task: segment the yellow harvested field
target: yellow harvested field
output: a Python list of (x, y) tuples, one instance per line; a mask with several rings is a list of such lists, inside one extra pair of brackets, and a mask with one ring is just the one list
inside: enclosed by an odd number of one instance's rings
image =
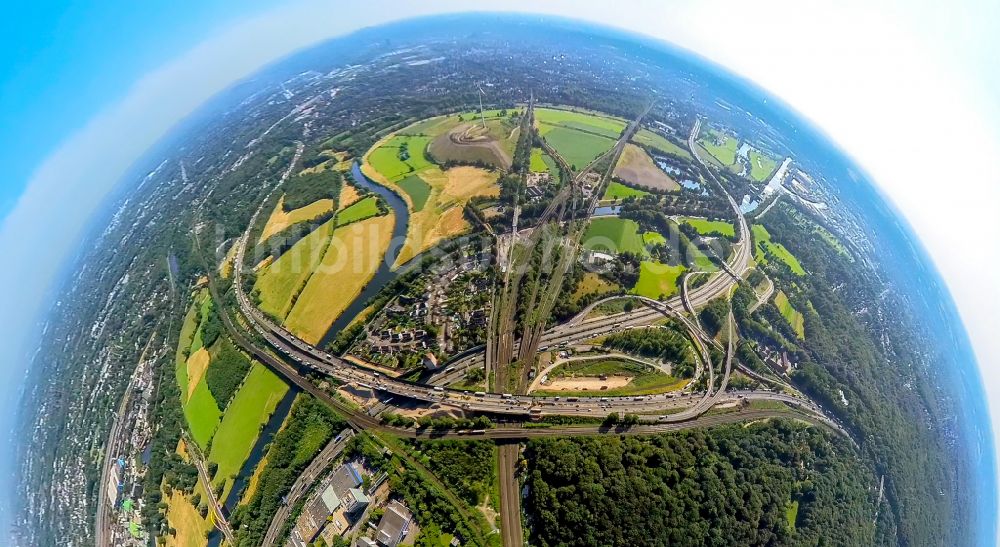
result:
[(464, 202), (475, 196), (499, 196), (499, 187), (496, 183), (498, 179), (497, 174), (477, 167), (459, 166), (445, 171), (446, 176), (443, 192), (445, 198)]
[(567, 377), (554, 379), (544, 386), (545, 391), (602, 391), (624, 387), (630, 383), (633, 378), (629, 376), (610, 376), (603, 380), (598, 377)]
[(285, 318), (292, 306), (294, 297), (303, 287), (317, 265), (322, 259), (327, 248), (334, 220), (330, 220), (299, 241), (272, 263), (258, 270), (255, 288), (259, 290), (261, 302), (260, 307), (263, 311), (281, 319)]
[(679, 188), (678, 183), (671, 179), (663, 170), (659, 168), (644, 150), (634, 144), (628, 143), (624, 149), (620, 159), (615, 168), (614, 175), (624, 181), (636, 186), (663, 191), (675, 190)]
[[(165, 497), (167, 504), (167, 520), (171, 528), (177, 531), (175, 535), (166, 534), (166, 545), (180, 547), (200, 547), (205, 545), (207, 534), (214, 526), (208, 518), (202, 518), (197, 508), (192, 504), (190, 499), (179, 489), (173, 489), (169, 496)], [(207, 497), (200, 483), (194, 488), (194, 493), (200, 493), (202, 500)]]
[(313, 344), (318, 343), (335, 320), (363, 289), (379, 266), (390, 241), (394, 222), (394, 214), (389, 214), (353, 223), (335, 231), (326, 251), (296, 301), (285, 321), (285, 326), (302, 339)]
[(205, 373), (210, 362), (210, 356), (207, 348), (201, 347), (187, 359), (187, 376), (188, 380), (187, 393), (187, 398), (184, 400), (190, 400), (195, 388)]
[(357, 201), (361, 196), (357, 189), (351, 184), (350, 184), (345, 180), (341, 186), (341, 191), (338, 200), (338, 210), (342, 210)]
[(415, 213), (408, 193), (400, 191), (411, 212), (406, 241), (396, 261), (395, 266), (401, 265), (420, 253), (432, 247), (440, 241), (466, 232), (470, 227), (463, 214), (463, 207), (473, 196), (499, 196), (498, 174), (478, 167), (460, 166), (444, 171), (435, 168), (424, 171), (419, 174), (431, 188), (431, 192), (423, 208)]
[(224, 279), (228, 279), (231, 274), (234, 261), (237, 249), (237, 246), (235, 240), (230, 246), (225, 256), (219, 266), (219, 275)]
[(312, 219), (332, 209), (334, 205), (333, 199), (321, 199), (303, 207), (291, 211), (285, 212), (283, 208), (283, 196), (279, 200), (271, 214), (258, 240), (258, 243), (265, 241), (271, 236), (294, 224)]

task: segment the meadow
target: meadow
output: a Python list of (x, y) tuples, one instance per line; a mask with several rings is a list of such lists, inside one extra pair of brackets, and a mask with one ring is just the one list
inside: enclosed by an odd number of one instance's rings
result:
[(650, 193), (646, 191), (628, 186), (616, 181), (609, 182), (609, 184), (601, 200), (617, 200), (629, 197), (640, 197), (650, 195)]
[(699, 139), (699, 144), (715, 158), (718, 162), (727, 167), (733, 165), (736, 160), (736, 155), (739, 144), (738, 140), (731, 135), (708, 130), (704, 136)]
[[(181, 489), (173, 489), (163, 498), (167, 506), (166, 516), (170, 526), (176, 533), (165, 535), (166, 540), (165, 547), (201, 547), (205, 544), (206, 536), (215, 528), (208, 517), (202, 517), (199, 511)], [(200, 483), (198, 483), (190, 496), (199, 495), (200, 499), (205, 499), (205, 493)]]
[(249, 373), (224, 414), (213, 438), (208, 460), (217, 464), (218, 468), (212, 479), (213, 489), (219, 484), (225, 483), (221, 498), (225, 499), (236, 475), (249, 455), (259, 435), (260, 431), (288, 390), (288, 385), (280, 378), (261, 364), (254, 363)]
[(346, 225), (378, 215), (379, 211), (377, 204), (377, 198), (374, 196), (368, 196), (350, 205), (338, 212), (336, 218), (338, 228)]
[(559, 126), (597, 134), (611, 139), (616, 140), (627, 125), (626, 121), (622, 119), (608, 116), (594, 112), (586, 112), (582, 111), (551, 108), (536, 108), (534, 112), (536, 123), (552, 126)]
[(533, 172), (548, 172), (550, 171), (549, 167), (544, 158), (545, 154), (541, 149), (536, 147), (531, 150), (529, 169)]
[(670, 297), (678, 291), (678, 280), (686, 269), (683, 265), (671, 266), (654, 261), (646, 261), (640, 262), (640, 275), (632, 290), (634, 294), (658, 300), (661, 296)]
[(276, 260), (258, 271), (255, 285), (260, 297), (260, 308), (280, 320), (285, 318), (291, 309), (294, 298), (304, 285), (313, 271), (323, 258), (336, 219), (331, 219), (297, 242)]
[(613, 217), (592, 218), (583, 237), (583, 246), (588, 249), (598, 251), (617, 253), (628, 251), (643, 257), (646, 253), (642, 238), (638, 232), (638, 224), (632, 220)]
[[(424, 153), (431, 138), (424, 136), (407, 136), (397, 135), (391, 137), (385, 142), (373, 149), (366, 157), (366, 161), (381, 174), (391, 181), (397, 181), (409, 174), (415, 173), (433, 165), (428, 159)], [(409, 156), (406, 160), (401, 159), (401, 150), (404, 145)]]
[(398, 185), (409, 197), (413, 207), (413, 212), (418, 212), (422, 210), (431, 194), (431, 187), (421, 178), (417, 175), (411, 175), (399, 181)]
[(794, 255), (781, 244), (771, 240), (771, 236), (764, 226), (755, 223), (751, 228), (756, 244), (754, 257), (757, 262), (763, 264), (767, 264), (767, 254), (773, 255), (786, 264), (794, 274), (801, 276), (807, 274)]
[(774, 303), (781, 314), (789, 324), (800, 339), (804, 339), (805, 335), (804, 330), (804, 316), (792, 306), (784, 292), (779, 290), (774, 297)]
[(176, 355), (175, 372), (181, 396), (181, 405), (192, 436), (197, 443), (204, 448), (208, 445), (219, 423), (221, 412), (207, 385), (204, 373), (210, 363), (209, 351), (203, 347), (202, 338), (203, 321), (198, 319), (207, 317), (212, 305), (211, 299), (206, 289), (201, 289), (194, 297), (185, 317), (180, 334)]
[(632, 142), (641, 145), (649, 147), (663, 153), (691, 159), (690, 152), (659, 134), (647, 129), (641, 129), (632, 137)]
[(690, 225), (701, 235), (721, 235), (730, 238), (735, 238), (735, 230), (734, 226), (731, 222), (718, 220), (710, 220), (703, 218), (687, 217), (683, 217), (678, 219), (682, 223)]
[(607, 152), (614, 144), (615, 140), (600, 135), (560, 126), (541, 124), (540, 133), (547, 143), (555, 149), (572, 168), (582, 169), (603, 153)]
[(751, 168), (750, 173), (750, 177), (754, 180), (761, 182), (766, 181), (777, 168), (777, 161), (768, 155), (754, 148), (749, 151), (748, 156)]
[(282, 196), (269, 217), (258, 239), (258, 244), (288, 227), (317, 217), (333, 209), (334, 205), (333, 199), (321, 199), (303, 207), (288, 212), (284, 211), (284, 197)]

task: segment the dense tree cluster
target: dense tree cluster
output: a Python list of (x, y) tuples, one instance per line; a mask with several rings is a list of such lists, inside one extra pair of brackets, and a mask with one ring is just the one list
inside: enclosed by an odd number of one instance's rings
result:
[(331, 170), (325, 170), (317, 172), (300, 174), (290, 178), (285, 184), (283, 207), (285, 211), (290, 211), (310, 204), (321, 199), (331, 199), (336, 202), (339, 196), (342, 182), (341, 173)]
[(206, 371), (206, 380), (208, 387), (214, 398), (223, 409), (227, 407), (228, 403), (239, 388), (251, 366), (250, 360), (225, 337), (221, 343), (217, 352), (213, 357), (211, 364)]
[(438, 537), (431, 537), (427, 530), (447, 531), (451, 532), (463, 539), (465, 545), (479, 545), (467, 521), (460, 512), (439, 489), (437, 486), (424, 479), (418, 472), (408, 468), (405, 472), (393, 476), (390, 482), (390, 488), (393, 493), (402, 497), (413, 513), (416, 521), (425, 530), (421, 535), (422, 541), (436, 541)]
[(633, 329), (610, 333), (602, 342), (603, 347), (668, 361), (674, 364), (674, 373), (679, 376), (688, 377), (693, 374), (696, 363), (696, 358), (692, 350), (690, 342), (687, 337), (677, 325), (672, 322), (663, 327)]
[(450, 489), (471, 506), (480, 505), (488, 494), (493, 476), (493, 466), (494, 446), (492, 442), (483, 440), (463, 441), (442, 440), (418, 442), (417, 446), (426, 457), (428, 466)]
[(870, 473), (858, 472), (858, 462), (845, 440), (829, 438), (818, 430), (781, 421), (747, 427), (736, 426), (646, 438), (601, 437), (565, 439), (544, 438), (530, 441), (527, 448), (529, 494), (526, 503), (533, 545), (721, 545), (870, 545), (874, 507)]
[[(791, 377), (798, 387), (838, 417), (862, 444), (865, 460), (874, 461), (887, 474), (886, 497), (898, 508), (880, 512), (879, 542), (896, 543), (901, 537), (909, 544), (941, 544), (950, 533), (953, 511), (962, 512), (943, 494), (942, 485), (955, 485), (963, 461), (954, 457), (938, 427), (950, 423), (949, 412), (928, 381), (928, 358), (918, 325), (907, 313), (907, 305), (897, 300), (892, 291), (887, 291), (875, 275), (858, 275), (866, 267), (822, 238), (817, 229), (799, 210), (781, 202), (771, 210), (763, 223), (775, 241), (784, 245), (810, 274), (796, 277), (781, 260), (772, 259), (762, 267), (804, 317), (806, 338), (798, 341), (772, 302), (751, 315), (740, 313), (733, 301), (741, 331), (757, 343), (783, 349), (797, 366)], [(850, 290), (830, 290), (848, 286)]]

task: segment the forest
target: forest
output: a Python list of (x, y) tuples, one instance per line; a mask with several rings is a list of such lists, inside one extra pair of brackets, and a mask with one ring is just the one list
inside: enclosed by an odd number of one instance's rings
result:
[(542, 438), (530, 441), (525, 454), (528, 464), (526, 509), (533, 545), (719, 545), (867, 545), (872, 543), (874, 504), (871, 474), (858, 472), (857, 455), (847, 442), (816, 429), (781, 420), (749, 426), (734, 426), (647, 437)]

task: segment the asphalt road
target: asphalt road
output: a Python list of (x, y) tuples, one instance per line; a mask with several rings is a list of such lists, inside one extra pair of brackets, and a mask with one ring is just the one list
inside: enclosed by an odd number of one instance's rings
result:
[(262, 547), (271, 547), (274, 543), (289, 517), (291, 511), (303, 496), (307, 493), (323, 471), (340, 455), (346, 445), (354, 436), (354, 432), (349, 429), (342, 432), (332, 439), (326, 445), (295, 481), (278, 510), (272, 518), (262, 543)]

